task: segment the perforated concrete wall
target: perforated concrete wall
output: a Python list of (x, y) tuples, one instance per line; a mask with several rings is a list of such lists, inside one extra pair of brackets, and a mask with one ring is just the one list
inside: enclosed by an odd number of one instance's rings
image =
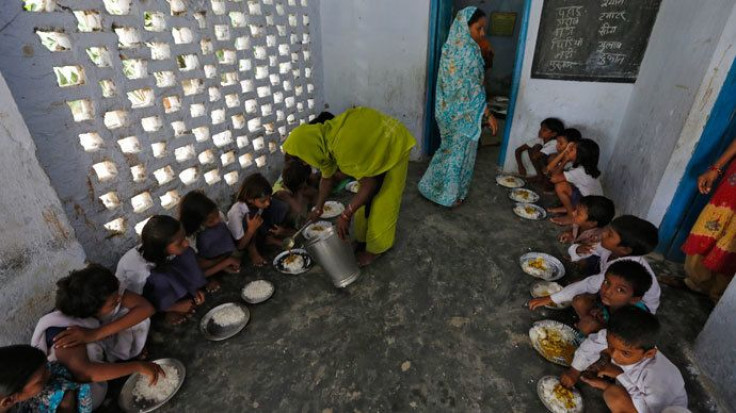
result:
[(318, 0), (145, 0), (7, 0), (0, 11), (0, 66), (38, 148), (38, 155), (90, 259), (110, 265), (133, 244), (147, 218), (158, 213), (176, 214), (177, 201), (191, 189), (203, 189), (225, 209), (244, 176), (259, 171), (273, 180), (281, 170), (280, 144), (292, 128), (308, 120), (322, 105), (317, 86), (321, 75), (312, 62), (320, 61), (313, 34), (318, 34)]

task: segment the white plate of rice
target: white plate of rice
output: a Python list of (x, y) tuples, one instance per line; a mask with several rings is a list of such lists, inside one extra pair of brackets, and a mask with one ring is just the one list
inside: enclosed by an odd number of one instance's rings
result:
[(288, 251), (284, 251), (275, 257), (273, 264), (279, 272), (286, 274), (295, 275), (301, 274), (309, 270), (313, 261), (305, 249), (293, 249)]
[(518, 216), (525, 219), (534, 220), (541, 220), (547, 217), (546, 211), (542, 207), (535, 204), (529, 203), (516, 203), (512, 211)]
[(247, 283), (241, 292), (241, 296), (246, 303), (253, 304), (261, 303), (271, 298), (275, 290), (274, 286), (271, 282), (264, 280), (258, 280)]
[[(538, 298), (547, 297), (558, 292), (562, 290), (563, 288), (559, 283), (550, 281), (538, 281), (533, 284), (530, 289), (530, 293), (533, 298)], [(546, 305), (545, 308), (556, 310), (567, 308), (572, 304), (568, 301), (567, 303)]]
[(118, 403), (121, 409), (126, 412), (135, 412), (139, 413), (150, 412), (159, 408), (169, 401), (178, 391), (181, 387), (186, 377), (186, 369), (182, 363), (176, 359), (166, 358), (152, 361), (161, 366), (166, 376), (160, 376), (155, 386), (151, 386), (147, 377), (139, 373), (135, 373), (130, 376), (125, 383), (121, 391), (118, 399)]
[(311, 224), (305, 228), (304, 232), (304, 236), (307, 240), (311, 240), (320, 237), (328, 231), (334, 225), (328, 221), (318, 221)]
[(335, 201), (326, 201), (323, 207), (323, 212), (320, 218), (327, 219), (333, 218), (338, 216), (344, 212), (345, 208), (343, 204), (339, 202)]
[(529, 331), (529, 335), (533, 348), (543, 357), (550, 362), (564, 366), (570, 366), (579, 343), (575, 330), (571, 327), (555, 320), (547, 320), (536, 321)]
[(519, 264), (524, 272), (534, 277), (547, 281), (554, 281), (562, 278), (565, 274), (565, 269), (561, 261), (555, 257), (546, 253), (534, 252), (523, 254), (519, 259)]
[(500, 175), (496, 177), (496, 182), (500, 185), (507, 188), (517, 188), (521, 187), (525, 185), (525, 181), (523, 179), (510, 175)]
[(524, 203), (533, 203), (539, 200), (540, 196), (535, 192), (528, 189), (522, 188), (513, 188), (509, 194), (509, 198), (517, 202)]
[(213, 341), (221, 341), (232, 337), (240, 332), (248, 324), (250, 317), (250, 313), (247, 307), (243, 303), (229, 302), (214, 307), (203, 316), (200, 322), (200, 330), (207, 339)]
[(562, 387), (558, 377), (552, 376), (545, 376), (538, 381), (537, 388), (538, 395), (545, 406), (551, 413), (581, 413), (585, 410), (582, 396), (576, 388), (568, 389)]

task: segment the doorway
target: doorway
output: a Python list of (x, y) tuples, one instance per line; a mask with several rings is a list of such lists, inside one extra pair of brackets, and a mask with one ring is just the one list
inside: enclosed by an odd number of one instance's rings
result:
[(731, 66), (718, 97), (712, 109), (707, 122), (673, 198), (672, 202), (665, 215), (660, 226), (660, 242), (658, 250), (669, 260), (680, 262), (684, 261), (685, 256), (680, 249), (700, 213), (710, 199), (710, 195), (701, 195), (697, 189), (697, 182), (698, 176), (707, 170), (718, 158), (736, 137), (736, 68), (735, 61)]
[(440, 145), (440, 136), (434, 115), (435, 89), (442, 46), (446, 40), (453, 19), (458, 10), (470, 6), (478, 7), (485, 12), (489, 20), (489, 26), (486, 34), (494, 49), (493, 67), (486, 73), (485, 87), (491, 108), (499, 122), (499, 137), (491, 137), (489, 131), (484, 130), (480, 144), (501, 144), (501, 155), (499, 159), (503, 159), (509, 134), (515, 96), (518, 88), (526, 38), (528, 16), (531, 0), (431, 0), (430, 31), (427, 98), (425, 111), (427, 115), (425, 121), (425, 155), (431, 156)]

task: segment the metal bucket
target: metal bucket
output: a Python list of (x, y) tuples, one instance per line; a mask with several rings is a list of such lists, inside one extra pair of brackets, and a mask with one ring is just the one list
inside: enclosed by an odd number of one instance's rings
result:
[(353, 250), (349, 242), (341, 240), (334, 226), (324, 231), (324, 232), (308, 242), (305, 247), (310, 255), (328, 274), (331, 278), (334, 285), (339, 288), (344, 288), (356, 280), (360, 274), (360, 270), (357, 264)]

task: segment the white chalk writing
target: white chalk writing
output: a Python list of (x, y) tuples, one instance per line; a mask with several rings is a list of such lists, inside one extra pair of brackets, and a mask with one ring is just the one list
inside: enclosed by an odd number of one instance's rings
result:
[(570, 17), (580, 17), (582, 13), (581, 12), (583, 6), (569, 6), (565, 7), (561, 7), (557, 8), (557, 15), (559, 18)]
[(625, 5), (626, 1), (627, 0), (604, 0), (601, 2), (601, 6), (603, 7), (616, 6), (620, 6)]
[(562, 71), (566, 69), (569, 69), (579, 64), (579, 63), (571, 61), (567, 61), (553, 60), (554, 61), (550, 61), (547, 65), (547, 69), (552, 72), (557, 71)]
[(599, 21), (610, 20), (618, 20), (627, 21), (626, 16), (625, 17), (626, 12), (624, 11), (617, 11), (615, 12), (604, 12), (599, 15)]
[(604, 35), (613, 34), (617, 32), (618, 26), (614, 26), (609, 24), (608, 22), (604, 22), (600, 27), (598, 31), (599, 35), (604, 36)]
[(622, 64), (626, 58), (626, 54), (620, 53), (602, 53), (598, 56), (597, 63), (599, 65), (618, 64)]
[(611, 50), (618, 50), (622, 48), (623, 44), (621, 41), (600, 41), (598, 42), (597, 51), (600, 52), (605, 52)]

